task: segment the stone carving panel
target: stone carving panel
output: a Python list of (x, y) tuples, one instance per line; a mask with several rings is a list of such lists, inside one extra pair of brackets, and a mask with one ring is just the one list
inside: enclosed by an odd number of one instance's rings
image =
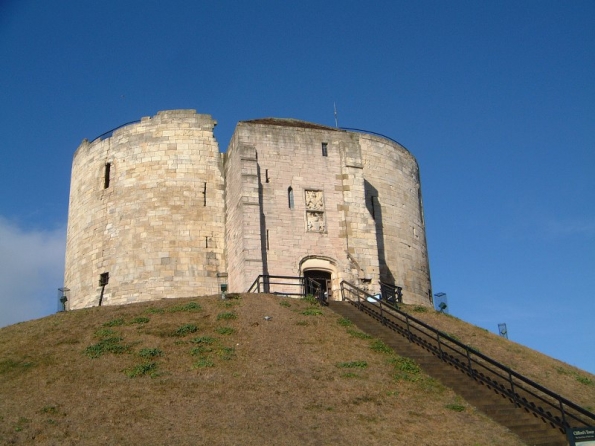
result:
[(324, 205), (323, 192), (314, 190), (305, 190), (306, 214), (307, 231), (312, 232), (324, 232), (325, 230)]

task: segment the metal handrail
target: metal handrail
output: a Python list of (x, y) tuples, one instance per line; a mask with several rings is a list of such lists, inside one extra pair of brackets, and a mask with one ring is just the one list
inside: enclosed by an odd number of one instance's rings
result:
[(124, 124), (118, 126), (98, 136), (92, 140), (91, 141), (93, 142), (98, 139), (102, 140), (105, 139), (113, 134), (113, 132), (123, 127), (133, 124), (139, 123), (142, 121), (140, 120), (134, 120), (136, 121), (131, 121)]
[(255, 280), (249, 288), (247, 293), (271, 293), (272, 286), (277, 285), (281, 285), (284, 287), (295, 287), (299, 285), (300, 289), (298, 293), (284, 292), (273, 292), (273, 294), (279, 294), (287, 296), (293, 296), (306, 297), (306, 295), (311, 294), (323, 305), (328, 305), (328, 300), (322, 290), (322, 285), (317, 281), (308, 277), (294, 276), (266, 275), (260, 274)]
[(343, 127), (339, 127), (340, 130), (352, 131), (366, 134), (370, 134), (384, 138), (389, 140), (401, 146), (401, 147), (405, 147), (403, 145), (394, 139), (380, 133), (362, 129)]
[[(427, 324), (401, 311), (394, 306), (343, 280), (341, 284), (342, 298), (351, 302), (360, 309), (395, 331), (433, 353), (440, 358), (466, 373), (472, 378), (482, 382), (506, 396), (515, 404), (523, 407), (565, 432), (572, 422), (587, 426), (595, 424), (595, 414), (594, 414), (504, 365)], [(546, 409), (539, 406), (540, 402)], [(389, 318), (397, 320), (399, 324)]]
[(385, 301), (389, 302), (393, 301), (396, 303), (402, 303), (402, 287), (390, 284), (380, 281), (380, 288), (382, 297)]

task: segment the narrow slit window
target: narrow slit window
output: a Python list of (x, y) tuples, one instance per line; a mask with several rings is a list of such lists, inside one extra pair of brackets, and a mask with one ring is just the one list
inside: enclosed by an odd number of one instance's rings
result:
[(99, 281), (99, 286), (101, 286), (103, 287), (107, 285), (109, 281), (109, 273), (107, 272), (100, 274)]
[(269, 172), (267, 168), (265, 171), (265, 182), (268, 183), (269, 183)]
[(322, 144), (322, 156), (327, 157), (328, 155), (328, 143), (324, 142)]
[(208, 236), (205, 236), (205, 248), (206, 248), (210, 247), (208, 245)]
[(289, 209), (294, 209), (294, 195), (292, 187), (289, 187), (288, 190), (288, 205)]
[(207, 184), (205, 181), (203, 191), (203, 206), (206, 206), (207, 202)]
[(104, 173), (104, 189), (105, 189), (109, 188), (110, 184), (111, 163), (107, 163), (105, 164)]
[(269, 231), (267, 228), (266, 233), (266, 248), (268, 252), (269, 249)]

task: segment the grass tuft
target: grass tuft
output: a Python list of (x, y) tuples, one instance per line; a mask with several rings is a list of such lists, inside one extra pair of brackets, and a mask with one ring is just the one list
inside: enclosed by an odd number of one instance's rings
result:
[(458, 404), (448, 404), (444, 407), (450, 410), (452, 410), (456, 412), (461, 412), (465, 411), (465, 406)]
[(422, 306), (414, 306), (411, 311), (417, 313), (427, 313), (428, 311), (428, 307)]
[(394, 351), (387, 345), (382, 341), (378, 339), (371, 341), (370, 348), (374, 351), (380, 353), (390, 354), (394, 354)]
[(392, 377), (399, 382), (401, 380), (413, 382), (417, 381), (421, 379), (421, 369), (414, 360), (400, 356), (396, 356), (389, 359), (388, 363), (392, 365), (396, 373)]
[(347, 372), (340, 375), (343, 378), (360, 378), (360, 375), (356, 374), (358, 373), (351, 372)]
[(193, 368), (204, 368), (213, 367), (215, 366), (214, 362), (207, 358), (201, 358), (193, 364)]
[(347, 333), (356, 338), (361, 339), (368, 340), (373, 338), (372, 336), (366, 333), (362, 332), (358, 330), (350, 329), (349, 330), (348, 328)]
[(144, 348), (139, 351), (139, 356), (146, 358), (158, 357), (163, 356), (163, 351), (157, 348)]
[(230, 327), (218, 327), (215, 331), (219, 334), (226, 335), (230, 335), (234, 333), (235, 333), (235, 329), (234, 329)]
[(301, 299), (311, 305), (318, 305), (319, 303), (318, 301), (313, 295), (309, 294), (303, 298)]
[(174, 336), (181, 337), (194, 333), (198, 331), (198, 327), (194, 324), (184, 324), (175, 331), (174, 331), (172, 335)]
[(340, 326), (349, 327), (353, 326), (353, 324), (349, 319), (345, 318), (339, 318), (337, 321), (337, 322)]
[(212, 344), (216, 339), (212, 337), (206, 336), (200, 336), (202, 337), (197, 337), (190, 340), (191, 343), (202, 344)]
[(127, 376), (131, 378), (143, 376), (148, 375), (152, 377), (157, 376), (157, 365), (154, 361), (150, 363), (146, 363), (137, 365), (131, 368), (125, 370), (124, 372)]
[(591, 379), (587, 377), (577, 374), (575, 374), (575, 378), (578, 382), (582, 384), (589, 385), (589, 386), (594, 384), (594, 381)]
[(44, 406), (41, 410), (42, 413), (47, 414), (54, 414), (58, 412), (58, 410), (56, 406)]
[(221, 313), (217, 315), (216, 320), (233, 320), (237, 319), (237, 314), (233, 312), (224, 312), (226, 313)]
[(107, 328), (103, 328), (98, 330), (94, 333), (94, 336), (99, 338), (112, 337), (116, 335), (116, 333), (114, 330)]
[(231, 347), (221, 347), (218, 353), (220, 358), (224, 360), (230, 360), (234, 358), (235, 356), (235, 348)]
[(11, 359), (7, 359), (5, 360), (0, 360), (0, 375), (13, 371), (26, 371), (30, 369), (34, 366), (34, 363), (29, 361), (15, 361)]
[(145, 324), (149, 322), (151, 320), (147, 317), (144, 317), (140, 316), (135, 318), (129, 323), (132, 324)]
[(84, 352), (87, 356), (93, 359), (98, 358), (104, 354), (108, 353), (117, 354), (121, 354), (130, 352), (131, 346), (127, 345), (121, 343), (123, 338), (118, 336), (114, 336), (101, 339), (98, 343), (87, 347)]
[(168, 312), (172, 313), (179, 312), (195, 312), (202, 311), (202, 307), (196, 302), (190, 302), (188, 303), (174, 306), (169, 308)]
[(151, 314), (162, 314), (166, 311), (164, 309), (158, 308), (148, 308), (148, 309), (144, 311), (144, 313)]
[(191, 349), (191, 355), (196, 356), (201, 356), (205, 354), (206, 353), (211, 353), (214, 349), (210, 346), (206, 345), (202, 346), (203, 345), (196, 347), (195, 347)]
[(341, 368), (366, 368), (369, 364), (365, 361), (352, 361), (348, 362), (341, 362), (336, 364), (336, 367)]
[(121, 326), (125, 324), (124, 319), (120, 318), (117, 318), (104, 323), (103, 326), (106, 327), (110, 327)]
[(308, 308), (300, 313), (303, 315), (310, 316), (314, 316), (323, 315), (323, 311), (317, 308)]

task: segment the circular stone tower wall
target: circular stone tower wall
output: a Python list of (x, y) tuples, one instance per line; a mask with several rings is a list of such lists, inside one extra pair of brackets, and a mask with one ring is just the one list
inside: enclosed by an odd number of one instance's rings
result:
[(403, 299), (405, 303), (412, 304), (431, 305), (432, 299), (429, 265), (428, 259), (419, 170), (417, 162), (410, 152), (395, 142), (387, 139), (367, 134), (360, 134), (359, 139), (361, 149), (365, 182), (366, 204), (375, 221), (379, 265), (380, 281), (403, 287)]
[(114, 131), (111, 137), (90, 142), (85, 140), (77, 150), (73, 160), (68, 222), (65, 270), (65, 287), (70, 289), (68, 308), (72, 309), (101, 305), (121, 304), (165, 298), (212, 294), (218, 291), (217, 274), (225, 271), (224, 244), (224, 185), (221, 156), (212, 130), (217, 123), (208, 115), (198, 114), (193, 110), (166, 111)]

